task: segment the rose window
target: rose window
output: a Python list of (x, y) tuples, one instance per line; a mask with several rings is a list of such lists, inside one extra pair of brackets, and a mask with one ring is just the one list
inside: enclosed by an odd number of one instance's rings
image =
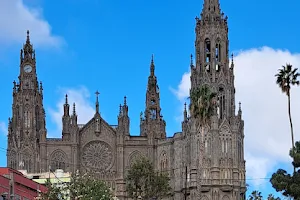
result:
[(94, 170), (101, 171), (108, 170), (112, 163), (113, 159), (112, 149), (111, 148), (107, 143), (99, 141), (93, 141), (84, 146), (83, 150), (82, 159), (82, 164), (86, 167), (92, 170)]

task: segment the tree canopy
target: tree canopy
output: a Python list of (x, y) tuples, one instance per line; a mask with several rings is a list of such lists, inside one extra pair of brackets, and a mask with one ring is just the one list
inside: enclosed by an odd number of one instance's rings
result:
[(46, 193), (42, 195), (42, 200), (64, 200), (68, 199), (89, 200), (93, 199), (98, 200), (111, 200), (112, 198), (112, 194), (110, 189), (103, 181), (96, 179), (89, 175), (81, 175), (78, 173), (72, 175), (70, 183), (60, 183), (59, 186), (55, 184), (50, 183), (49, 179), (47, 180), (46, 185), (48, 189)]
[(136, 199), (140, 196), (144, 199), (154, 198), (159, 199), (166, 196), (170, 193), (171, 189), (169, 185), (169, 177), (167, 173), (163, 172), (155, 172), (153, 165), (147, 158), (143, 157), (136, 160), (132, 165), (130, 169), (128, 170), (126, 178), (126, 187), (128, 195), (131, 198)]
[(278, 169), (277, 172), (272, 175), (271, 180), (270, 180), (273, 187), (274, 188), (275, 188), (277, 192), (282, 192), (283, 195), (288, 197), (292, 197), (296, 200), (300, 200), (300, 149), (300, 143), (299, 141), (295, 143), (295, 150), (294, 152), (292, 148), (290, 151), (290, 155), (293, 159), (292, 165), (293, 165), (296, 170), (293, 174), (289, 174), (286, 170), (282, 169)]

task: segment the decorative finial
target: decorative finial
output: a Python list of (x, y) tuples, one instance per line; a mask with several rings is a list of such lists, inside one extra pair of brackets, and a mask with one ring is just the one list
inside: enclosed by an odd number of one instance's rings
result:
[(190, 55), (191, 59), (190, 66), (193, 66), (193, 55), (192, 54)]
[(241, 102), (239, 102), (239, 110), (241, 110)]
[(231, 57), (231, 67), (229, 68), (233, 69), (234, 67), (234, 54), (232, 52)]
[(128, 97), (124, 96), (124, 106), (128, 105), (127, 104), (127, 98)]
[(73, 106), (73, 114), (75, 117), (76, 113), (76, 105), (74, 101)]
[(120, 103), (119, 108), (119, 113), (121, 116), (122, 110), (122, 105)]
[(186, 105), (187, 105), (185, 101), (184, 106), (184, 121), (187, 121), (187, 112)]
[(155, 71), (154, 67), (155, 69), (154, 62), (154, 56), (152, 53), (151, 64), (150, 68), (151, 76), (154, 76), (154, 69)]
[(152, 54), (151, 63), (152, 65), (154, 62), (154, 54)]
[(68, 104), (68, 95), (66, 93), (65, 98), (65, 104)]
[(96, 96), (96, 113), (99, 113), (99, 104), (98, 97), (100, 93), (99, 94), (98, 90), (95, 92)]
[(26, 42), (29, 43), (30, 43), (30, 33), (28, 29), (27, 32), (27, 38)]

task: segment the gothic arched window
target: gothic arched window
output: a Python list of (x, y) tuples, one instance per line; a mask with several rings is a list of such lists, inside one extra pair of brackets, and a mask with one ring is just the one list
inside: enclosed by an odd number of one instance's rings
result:
[(216, 71), (219, 71), (220, 69), (221, 55), (221, 44), (219, 40), (216, 42), (215, 52), (215, 56), (216, 64), (215, 62), (216, 66)]
[(63, 152), (59, 150), (57, 151), (56, 151), (52, 154), (51, 159), (51, 170), (61, 169), (65, 171), (66, 170), (66, 166), (67, 158), (64, 152)]
[(156, 109), (150, 109), (150, 118), (152, 119), (156, 119), (157, 118), (156, 114), (157, 116)]
[(207, 38), (205, 41), (205, 50), (204, 48), (205, 52), (205, 63), (206, 61), (205, 67), (208, 72), (210, 70), (211, 54), (211, 43), (209, 39)]
[(221, 44), (219, 40), (216, 42), (215, 53), (215, 55), (216, 63), (221, 62)]
[(211, 60), (211, 43), (209, 39), (207, 39), (209, 38), (205, 39), (205, 60), (206, 62), (210, 62)]

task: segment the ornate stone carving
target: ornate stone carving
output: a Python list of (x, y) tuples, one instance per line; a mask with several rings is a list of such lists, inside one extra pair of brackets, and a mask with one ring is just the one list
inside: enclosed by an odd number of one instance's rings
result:
[(113, 155), (112, 148), (106, 143), (102, 141), (92, 141), (87, 144), (83, 147), (82, 156), (82, 162), (83, 166), (87, 168), (88, 171), (105, 171), (109, 170), (113, 162)]

